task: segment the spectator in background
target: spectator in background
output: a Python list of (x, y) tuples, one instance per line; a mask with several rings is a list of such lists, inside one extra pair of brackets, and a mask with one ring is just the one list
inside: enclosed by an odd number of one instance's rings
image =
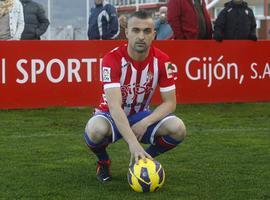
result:
[(215, 22), (214, 31), (214, 37), (217, 41), (221, 41), (224, 39), (238, 40), (241, 39), (248, 39), (256, 41), (257, 40), (256, 31), (256, 22), (255, 17), (252, 10), (248, 7), (248, 5), (245, 1), (241, 0), (232, 0), (229, 2), (225, 3), (225, 7), (220, 13), (217, 18)]
[(24, 27), (24, 23), (23, 8), (19, 0), (0, 0), (0, 40), (20, 40)]
[(175, 39), (212, 39), (212, 27), (210, 17), (206, 8), (205, 0), (169, 0), (168, 5), (168, 20), (173, 30)]
[(115, 7), (110, 4), (109, 4), (103, 0), (95, 0), (95, 7), (91, 9), (91, 13), (89, 17), (89, 23), (88, 36), (89, 40), (103, 40), (114, 39), (118, 36), (119, 32), (119, 26), (118, 19)]
[(22, 6), (23, 4), (24, 16), (25, 26), (21, 39), (24, 40), (40, 40), (40, 36), (44, 34), (46, 31), (49, 25), (49, 21), (47, 17), (46, 16), (44, 8), (39, 4), (31, 0), (21, 0)]
[(118, 37), (117, 35), (117, 39), (122, 40), (128, 39), (126, 37), (125, 29), (127, 28), (127, 17), (124, 15), (120, 15), (118, 19), (120, 27), (120, 31)]
[(155, 23), (156, 36), (156, 40), (165, 40), (172, 39), (173, 36), (173, 32), (171, 27), (167, 20), (167, 10), (168, 10), (166, 6), (161, 6), (159, 10), (159, 18)]

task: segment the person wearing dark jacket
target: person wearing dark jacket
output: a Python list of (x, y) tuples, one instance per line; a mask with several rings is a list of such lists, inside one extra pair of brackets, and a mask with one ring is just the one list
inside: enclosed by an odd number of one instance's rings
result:
[(173, 30), (174, 34), (174, 39), (212, 39), (212, 26), (210, 17), (206, 8), (205, 0), (169, 0), (167, 5), (168, 9), (168, 21)]
[(225, 3), (225, 7), (220, 13), (217, 18), (215, 22), (214, 29), (214, 39), (218, 41), (222, 41), (223, 39), (236, 40), (252, 40), (256, 41), (257, 40), (256, 31), (256, 21), (252, 9), (249, 8), (247, 3), (245, 1), (241, 0), (232, 0), (229, 2)]
[(114, 39), (118, 36), (119, 32), (119, 26), (118, 19), (115, 7), (108, 3), (103, 0), (95, 0), (95, 7), (91, 9), (91, 13), (89, 17), (89, 21), (88, 26), (89, 24), (88, 32), (88, 36), (89, 40), (103, 40)]
[(45, 14), (45, 11), (41, 5), (31, 0), (21, 0), (22, 6), (23, 4), (24, 15), (25, 27), (21, 37), (22, 40), (40, 40), (40, 36), (45, 33), (49, 25), (49, 21)]

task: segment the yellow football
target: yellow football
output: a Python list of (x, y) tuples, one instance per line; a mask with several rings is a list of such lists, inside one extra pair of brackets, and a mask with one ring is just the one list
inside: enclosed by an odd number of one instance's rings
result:
[(164, 183), (165, 179), (165, 174), (164, 170), (161, 165), (158, 161), (154, 160), (147, 159), (147, 160), (146, 164), (141, 158), (138, 163), (139, 164), (134, 164), (130, 166), (128, 172), (127, 176), (128, 178), (128, 182), (132, 189), (137, 192), (152, 192), (156, 191), (160, 189)]

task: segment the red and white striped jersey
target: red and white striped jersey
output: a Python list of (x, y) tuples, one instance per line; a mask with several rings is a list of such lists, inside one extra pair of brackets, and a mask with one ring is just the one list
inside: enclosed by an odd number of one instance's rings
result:
[[(117, 48), (108, 53), (103, 59), (102, 66), (103, 90), (117, 87), (121, 89), (122, 97), (122, 107), (127, 116), (147, 109), (158, 84), (160, 88), (160, 92), (167, 92), (175, 89), (175, 82), (177, 69), (175, 65), (171, 64), (168, 55), (167, 55), (155, 47), (150, 47), (149, 55), (144, 61), (140, 62), (134, 61), (128, 54), (126, 45)], [(98, 109), (102, 111), (109, 111), (106, 101), (105, 95), (104, 93)]]

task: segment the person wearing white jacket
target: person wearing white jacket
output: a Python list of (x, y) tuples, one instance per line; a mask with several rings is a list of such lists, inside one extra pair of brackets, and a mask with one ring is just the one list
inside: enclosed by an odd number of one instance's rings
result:
[(21, 2), (18, 0), (0, 0), (0, 40), (19, 40), (21, 39), (21, 35), (24, 29), (24, 21), (23, 8)]

